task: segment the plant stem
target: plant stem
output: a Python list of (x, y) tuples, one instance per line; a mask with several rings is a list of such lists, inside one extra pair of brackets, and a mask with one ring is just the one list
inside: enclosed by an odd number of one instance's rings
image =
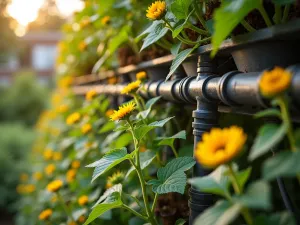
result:
[(57, 196), (61, 203), (64, 210), (68, 216), (68, 218), (69, 216), (74, 223), (75, 221), (71, 212), (69, 208), (66, 204), (63, 198), (59, 192), (55, 193), (57, 194)]
[(176, 158), (178, 158), (178, 154), (176, 150), (172, 144), (171, 147), (171, 148)]
[(251, 26), (247, 21), (243, 20), (242, 19), (241, 23), (247, 31), (252, 32), (256, 31), (256, 29)]
[(153, 215), (154, 213), (154, 212), (156, 205), (158, 197), (158, 193), (156, 193), (154, 199), (151, 211), (152, 211)]
[(130, 161), (133, 166), (135, 169), (138, 175), (142, 191), (142, 192), (144, 203), (148, 217), (149, 222), (153, 225), (158, 225), (156, 220), (150, 208), (149, 204), (148, 197), (146, 189), (146, 183), (143, 175), (142, 170), (140, 166), (139, 148), (138, 144), (139, 145), (137, 138), (135, 137), (134, 130), (133, 126), (129, 118), (127, 121), (131, 128), (131, 133), (133, 137), (135, 149), (137, 151), (136, 158), (136, 165), (131, 159)]
[[(242, 193), (242, 189), (241, 186), (240, 186), (234, 171), (232, 165), (233, 164), (228, 164), (229, 173), (230, 175), (233, 187), (236, 194), (239, 195)], [(248, 225), (253, 225), (253, 222), (252, 217), (250, 213), (248, 208), (244, 207), (241, 210), (241, 214), (242, 214), (245, 220)]]
[(281, 110), (283, 122), (287, 124), (288, 126), (288, 130), (287, 135), (289, 140), (290, 146), (292, 151), (295, 152), (297, 151), (296, 147), (295, 140), (293, 133), (293, 128), (292, 123), (290, 117), (287, 101), (284, 96), (280, 96), (277, 98), (279, 105), (279, 106)]
[(289, 4), (285, 6), (283, 14), (282, 23), (285, 23), (287, 21), (289, 13), (289, 11), (291, 7), (291, 5)]
[(274, 20), (275, 24), (277, 24), (281, 23), (282, 13), (281, 6), (276, 4), (275, 5), (275, 11)]
[(205, 18), (204, 20), (203, 16), (201, 8), (200, 10), (197, 3), (195, 2), (194, 6), (195, 8), (195, 13), (199, 21), (206, 30), (208, 30), (208, 27), (207, 29)]
[(192, 24), (189, 24), (188, 27), (189, 28), (193, 30), (202, 35), (210, 36), (208, 35), (210, 35), (208, 31), (201, 29), (197, 27)]
[(258, 9), (262, 16), (265, 22), (268, 27), (272, 26), (272, 23), (266, 11), (265, 10), (264, 6), (262, 4)]
[(128, 205), (123, 204), (122, 207), (122, 208), (126, 209), (138, 217), (146, 221), (148, 221), (148, 218), (144, 216), (136, 211), (127, 206)]
[(133, 96), (138, 108), (140, 112), (143, 111), (142, 107), (138, 98), (137, 94), (133, 93), (132, 96)]

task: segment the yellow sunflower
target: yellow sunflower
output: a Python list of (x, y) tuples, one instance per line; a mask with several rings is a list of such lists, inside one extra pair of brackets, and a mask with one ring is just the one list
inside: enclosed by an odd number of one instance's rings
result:
[(58, 161), (62, 159), (62, 153), (60, 152), (54, 152), (53, 155), (53, 159), (54, 161)]
[(112, 109), (108, 109), (105, 114), (108, 118), (109, 117), (114, 113), (114, 110)]
[(140, 86), (141, 82), (142, 81), (139, 80), (129, 83), (126, 87), (125, 86), (121, 92), (121, 94), (132, 94), (136, 92)]
[(82, 118), (81, 117), (80, 113), (76, 112), (74, 113), (73, 113), (67, 117), (66, 122), (68, 125), (72, 125), (78, 122), (80, 122), (78, 121)]
[(40, 172), (36, 172), (33, 174), (33, 178), (37, 181), (41, 180), (42, 178), (42, 173)]
[(92, 128), (91, 124), (87, 123), (88, 124), (84, 124), (81, 128), (81, 132), (84, 134), (86, 134), (92, 130)]
[(53, 150), (48, 148), (47, 150), (46, 148), (43, 154), (44, 159), (47, 160), (51, 160), (53, 156)]
[(55, 165), (53, 164), (49, 164), (45, 169), (45, 173), (49, 176), (53, 174), (53, 173), (56, 169)]
[(75, 160), (74, 162), (73, 160), (71, 167), (74, 169), (78, 169), (79, 168), (81, 164), (79, 160)]
[(116, 111), (116, 109), (113, 114), (110, 117), (111, 120), (114, 121), (118, 121), (124, 119), (125, 117), (129, 117), (132, 112), (134, 111), (136, 106), (134, 102), (132, 102), (132, 101), (128, 103), (118, 107), (120, 108)]
[(102, 25), (107, 25), (110, 21), (110, 16), (104, 16), (101, 20)]
[(87, 101), (91, 101), (93, 99), (97, 96), (97, 94), (96, 90), (93, 89), (89, 91), (86, 93), (86, 99)]
[(78, 202), (79, 205), (83, 206), (87, 204), (89, 200), (88, 196), (86, 195), (82, 195), (84, 196), (79, 197)]
[(53, 213), (51, 209), (47, 209), (43, 211), (39, 214), (39, 220), (45, 220), (49, 219), (52, 214)]
[(74, 181), (76, 176), (77, 170), (75, 169), (71, 169), (67, 171), (66, 178), (67, 182), (70, 183)]
[(214, 128), (208, 133), (203, 133), (202, 141), (197, 144), (196, 149), (195, 156), (199, 163), (205, 167), (212, 168), (218, 167), (219, 165), (228, 163), (241, 152), (246, 141), (247, 137), (245, 133), (244, 133), (242, 129), (236, 126), (231, 126), (233, 127), (221, 129), (219, 128)]
[(83, 223), (84, 223), (86, 219), (84, 215), (82, 215), (78, 218), (78, 222)]
[(147, 75), (145, 71), (140, 71), (142, 72), (138, 72), (136, 75), (136, 79), (139, 80), (145, 80), (147, 77)]
[(60, 180), (55, 180), (51, 182), (47, 185), (47, 190), (50, 192), (56, 192), (63, 186), (63, 182)]
[(155, 1), (153, 4), (148, 7), (147, 14), (146, 13), (147, 18), (151, 19), (152, 20), (158, 20), (162, 19), (162, 18), (166, 13), (166, 5), (165, 1)]
[(266, 97), (273, 97), (282, 93), (289, 88), (291, 82), (292, 76), (291, 72), (279, 67), (276, 67), (272, 70), (263, 72), (263, 73), (260, 80), (259, 85), (261, 93)]

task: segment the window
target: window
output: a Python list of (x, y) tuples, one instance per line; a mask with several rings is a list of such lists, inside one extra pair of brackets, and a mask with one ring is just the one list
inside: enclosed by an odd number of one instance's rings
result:
[(56, 45), (35, 45), (34, 47), (33, 45), (32, 56), (32, 64), (34, 69), (37, 70), (50, 70), (54, 68), (55, 63), (56, 51), (57, 53)]

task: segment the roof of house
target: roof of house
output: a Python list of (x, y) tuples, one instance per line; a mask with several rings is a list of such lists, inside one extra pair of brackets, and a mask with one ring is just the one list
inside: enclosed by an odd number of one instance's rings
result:
[(26, 33), (22, 38), (21, 36), (21, 40), (28, 42), (58, 42), (62, 37), (62, 33), (58, 31), (40, 31), (38, 32), (30, 32)]

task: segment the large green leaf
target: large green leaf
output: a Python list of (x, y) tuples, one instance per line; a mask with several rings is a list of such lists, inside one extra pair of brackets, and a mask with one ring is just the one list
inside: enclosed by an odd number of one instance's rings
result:
[(148, 182), (148, 184), (153, 185), (152, 188), (155, 193), (162, 194), (172, 192), (177, 192), (183, 194), (185, 189), (186, 183), (187, 178), (184, 172), (189, 169), (195, 164), (195, 160), (191, 157), (181, 157), (172, 160), (164, 167), (159, 169), (157, 173), (158, 180), (152, 180)]
[(213, 48), (212, 55), (215, 55), (217, 51), (223, 40), (224, 40), (230, 35), (233, 30), (244, 18), (250, 12), (255, 9), (259, 7), (261, 3), (261, 0), (224, 0), (219, 8), (215, 10), (214, 17), (214, 33), (212, 38), (212, 42)]
[(227, 201), (221, 200), (222, 201), (218, 201), (215, 205), (211, 207), (206, 210), (195, 219), (194, 225), (226, 225), (231, 223), (238, 216), (241, 209), (241, 205), (237, 204), (232, 204)]
[(115, 148), (120, 148), (125, 147), (131, 143), (132, 143), (133, 139), (132, 140), (132, 135), (129, 133), (125, 133), (123, 134), (115, 140)]
[(250, 176), (252, 169), (251, 167), (248, 168), (244, 170), (240, 171), (238, 171), (236, 172), (237, 182), (238, 182), (240, 187), (242, 188), (240, 189), (243, 189), (245, 184), (248, 180)]
[(185, 26), (189, 21), (190, 17), (193, 13), (193, 11), (191, 11), (188, 16), (183, 19), (179, 20), (175, 25), (172, 32), (172, 37), (175, 38), (176, 38), (185, 27)]
[(191, 184), (202, 192), (208, 193), (212, 193), (218, 195), (220, 195), (224, 197), (229, 195), (229, 191), (230, 181), (228, 178), (228, 176), (224, 175), (224, 172), (228, 169), (224, 166), (220, 166), (216, 169), (210, 174), (206, 176), (189, 179), (189, 183), (191, 183)]
[(269, 180), (273, 179), (277, 177), (293, 177), (300, 173), (300, 152), (298, 152), (284, 151), (279, 153), (272, 157), (266, 160), (263, 165), (263, 176), (264, 178)]
[(271, 205), (270, 199), (271, 195), (270, 191), (271, 191), (270, 187), (268, 183), (264, 181), (257, 181), (251, 184), (250, 184), (246, 191), (243, 195), (234, 197), (234, 201), (244, 206), (249, 208), (260, 209), (266, 209), (264, 210), (270, 209)]
[(186, 19), (188, 17), (189, 11), (189, 7), (191, 4), (192, 0), (174, 0), (170, 7), (172, 12), (178, 20), (182, 19)]
[(186, 131), (182, 130), (184, 131), (181, 131), (174, 135), (170, 137), (163, 137), (157, 138), (157, 140), (161, 140), (158, 144), (159, 146), (164, 145), (173, 146), (175, 139), (186, 139)]
[(260, 128), (258, 135), (255, 139), (254, 143), (250, 151), (249, 158), (251, 160), (253, 160), (269, 151), (279, 143), (284, 137), (286, 133), (288, 126), (285, 122), (280, 125), (274, 124), (267, 124)]
[(114, 149), (108, 152), (99, 160), (93, 163), (86, 166), (87, 167), (95, 167), (95, 169), (92, 177), (92, 181), (93, 181), (101, 175), (120, 163), (132, 157), (131, 154), (127, 154), (127, 150), (126, 148), (122, 148), (120, 149)]
[[(153, 151), (148, 150), (144, 152), (142, 152), (139, 154), (140, 160), (140, 165), (142, 170), (144, 169), (155, 159), (156, 155)], [(131, 167), (128, 171), (125, 177), (127, 177), (134, 171), (134, 167)]]
[(122, 192), (122, 184), (117, 184), (113, 186), (105, 191), (103, 194), (97, 201), (94, 205), (93, 208), (97, 206), (99, 204), (106, 200), (112, 193), (116, 192), (120, 193), (121, 196)]
[(186, 222), (186, 220), (182, 219), (178, 219), (177, 221), (176, 219), (175, 225), (184, 225)]
[(100, 134), (105, 133), (111, 131), (115, 129), (115, 122), (111, 121), (107, 122), (104, 126), (102, 126), (98, 133)]
[(155, 28), (155, 29), (150, 32), (143, 41), (143, 43), (142, 47), (140, 51), (144, 50), (146, 48), (160, 39), (164, 36), (165, 36), (169, 29), (166, 27), (164, 23), (158, 23)]
[(84, 224), (84, 225), (88, 225), (89, 224), (100, 216), (104, 213), (111, 209), (121, 207), (123, 203), (122, 204), (121, 198), (119, 193), (116, 193), (116, 195), (112, 196), (113, 197), (109, 199), (109, 201), (98, 205), (95, 207), (93, 209), (88, 218)]
[(169, 117), (163, 120), (159, 121), (157, 121), (153, 122), (148, 125), (143, 125), (137, 128), (134, 132), (137, 139), (140, 140), (149, 132), (154, 129), (158, 127), (163, 127), (167, 122), (173, 118), (175, 117)]
[(190, 54), (199, 46), (197, 45), (192, 48), (189, 48), (182, 51), (178, 54), (177, 54), (175, 58), (173, 59), (172, 64), (170, 68), (170, 70), (165, 80), (167, 81), (176, 70)]

